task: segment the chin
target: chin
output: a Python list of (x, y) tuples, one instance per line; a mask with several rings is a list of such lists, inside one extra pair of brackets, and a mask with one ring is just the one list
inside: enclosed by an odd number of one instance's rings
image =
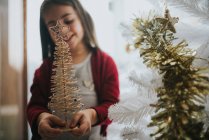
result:
[(75, 46), (71, 45), (69, 45), (69, 47), (71, 50), (75, 49)]
[(67, 41), (67, 43), (71, 49), (72, 48), (76, 45), (75, 44), (73, 41)]
[(70, 49), (73, 50), (76, 48), (76, 45), (72, 43), (68, 43)]

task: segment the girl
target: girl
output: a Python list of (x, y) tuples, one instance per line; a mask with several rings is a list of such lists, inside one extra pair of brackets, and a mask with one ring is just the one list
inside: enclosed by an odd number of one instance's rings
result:
[[(119, 85), (117, 68), (112, 58), (98, 48), (97, 44), (92, 20), (90, 16), (82, 6), (78, 0), (44, 0), (41, 7), (40, 16), (40, 26), (43, 60), (42, 65), (36, 70), (31, 90), (32, 95), (27, 107), (27, 117), (33, 134), (32, 138), (33, 140), (44, 139), (50, 139), (89, 140), (87, 139), (95, 140), (99, 139), (100, 135), (105, 136), (107, 127), (110, 122), (108, 119), (108, 110), (109, 106), (119, 101)], [(55, 46), (54, 42), (49, 32), (49, 28), (56, 25), (57, 21), (70, 28), (70, 38), (67, 42), (70, 48), (76, 73), (76, 77), (78, 78), (78, 83), (81, 89), (79, 93), (82, 98), (82, 103), (84, 103), (87, 109), (82, 110), (74, 114), (74, 115), (70, 121), (70, 128), (73, 130), (64, 134), (60, 128), (66, 124), (58, 117), (50, 113), (47, 107), (51, 95), (50, 90), (51, 83), (50, 82), (53, 58), (53, 54)], [(88, 81), (88, 87), (84, 81)]]

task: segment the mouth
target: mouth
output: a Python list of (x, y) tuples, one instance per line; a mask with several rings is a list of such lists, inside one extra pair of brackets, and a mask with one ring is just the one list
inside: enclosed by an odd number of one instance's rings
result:
[(63, 38), (63, 40), (67, 42), (73, 38), (71, 37), (75, 36), (71, 33), (72, 34), (68, 33), (66, 34), (64, 34), (62, 38)]
[(70, 45), (74, 44), (72, 43), (72, 39), (74, 36), (74, 34), (73, 34), (68, 38), (70, 39), (64, 40)]

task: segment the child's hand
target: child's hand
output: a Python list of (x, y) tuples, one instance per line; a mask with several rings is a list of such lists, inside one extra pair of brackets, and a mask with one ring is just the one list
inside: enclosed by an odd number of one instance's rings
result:
[(58, 126), (62, 127), (65, 126), (65, 122), (64, 122), (59, 118), (54, 115), (47, 113), (43, 112), (45, 113), (41, 113), (38, 118), (38, 131), (39, 135), (43, 138), (52, 138), (57, 136), (61, 134), (62, 132), (62, 130), (58, 128), (53, 128), (53, 126), (57, 126), (60, 127)]
[(73, 116), (70, 122), (70, 128), (74, 128), (69, 132), (72, 134), (76, 136), (82, 136), (89, 133), (91, 130), (91, 126), (95, 124), (97, 121), (97, 114), (95, 110), (93, 109), (88, 109), (80, 111)]

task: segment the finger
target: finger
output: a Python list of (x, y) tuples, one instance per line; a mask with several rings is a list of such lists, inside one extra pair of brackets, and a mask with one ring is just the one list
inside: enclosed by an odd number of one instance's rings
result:
[(49, 118), (52, 123), (59, 126), (65, 126), (67, 124), (65, 122), (58, 117), (53, 115)]
[(89, 131), (90, 133), (91, 126), (87, 125), (89, 124), (84, 123), (82, 124), (81, 124), (79, 128), (76, 128), (71, 131), (72, 134), (77, 136), (81, 136), (87, 134)]
[(48, 139), (51, 138), (49, 139), (54, 138), (58, 136), (58, 134), (54, 134), (46, 131), (41, 135), (43, 138), (46, 138)]
[(82, 118), (83, 116), (83, 114), (81, 114), (77, 113), (77, 115), (76, 113), (70, 121), (70, 123), (69, 123), (71, 128), (73, 128), (77, 126), (79, 122)]
[(42, 124), (41, 129), (39, 132), (42, 136), (47, 137), (51, 137), (49, 138), (54, 137), (62, 133), (62, 131), (58, 128), (50, 128), (52, 127), (48, 124)]
[(49, 134), (52, 135), (57, 135), (62, 133), (62, 130), (58, 128), (53, 128), (49, 126), (44, 130)]
[(81, 130), (79, 130), (81, 129), (77, 127), (73, 129), (70, 133), (75, 136), (81, 136), (85, 133)]
[(56, 137), (58, 135), (53, 134), (49, 134), (47, 131), (43, 131), (43, 132), (38, 134), (41, 136), (42, 140), (44, 140)]

